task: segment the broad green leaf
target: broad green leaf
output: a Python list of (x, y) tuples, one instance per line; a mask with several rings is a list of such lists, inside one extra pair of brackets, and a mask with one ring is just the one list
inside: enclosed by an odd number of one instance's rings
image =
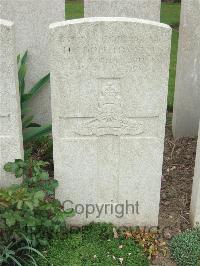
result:
[(32, 122), (34, 116), (33, 115), (31, 116), (25, 117), (22, 122), (23, 129), (24, 128), (26, 128), (30, 126)]
[(16, 221), (14, 216), (10, 216), (10, 217), (6, 219), (6, 224), (10, 227), (14, 225)]
[(23, 78), (19, 83), (19, 88), (20, 86), (19, 90), (20, 88), (20, 98), (22, 101), (22, 97), (24, 93), (25, 89), (25, 81)]
[(5, 164), (4, 169), (7, 173), (8, 172), (15, 173), (15, 172), (18, 168), (18, 165), (14, 162), (9, 162)]
[(34, 195), (34, 199), (36, 199), (40, 200), (44, 199), (45, 195), (46, 194), (42, 191), (37, 191)]
[(22, 177), (23, 173), (23, 169), (21, 168), (20, 168), (16, 170), (15, 174), (16, 178), (18, 178)]
[(17, 204), (17, 208), (20, 209), (22, 208), (23, 202), (22, 200), (19, 200)]
[(28, 126), (31, 127), (41, 127), (41, 125), (37, 123), (32, 123)]
[(19, 74), (19, 87), (20, 101), (20, 105), (22, 102), (22, 98), (24, 93), (25, 87), (25, 82), (24, 80), (26, 72), (26, 66), (24, 65), (20, 67)]
[[(26, 108), (30, 108), (27, 103), (28, 102), (21, 102), (21, 109), (24, 110)], [(31, 112), (31, 109), (30, 110)]]
[(22, 104), (22, 107), (21, 114), (24, 115), (31, 111), (32, 110), (24, 105), (26, 104)]
[(21, 65), (18, 72), (19, 84), (22, 84), (20, 83), (24, 80), (26, 73), (26, 65), (24, 64), (22, 65)]
[(34, 207), (32, 202), (26, 201), (25, 203), (30, 210), (33, 210), (33, 206)]
[(27, 57), (28, 53), (27, 49), (23, 56), (21, 60), (21, 64), (25, 64), (26, 62)]
[(49, 174), (48, 173), (44, 171), (45, 172), (40, 173), (40, 176), (41, 180), (48, 180), (49, 178)]
[(24, 103), (30, 100), (33, 96), (31, 93), (25, 93), (27, 94), (23, 94), (21, 98), (21, 102)]
[[(28, 101), (32, 99), (43, 87), (48, 81), (49, 83), (50, 78), (50, 74), (48, 74), (45, 76), (35, 84), (29, 92), (25, 94), (24, 91), (25, 90), (20, 90), (24, 93), (21, 93), (21, 103), (27, 102)], [(22, 81), (20, 81), (20, 84), (22, 84)]]
[(20, 98), (21, 102), (22, 100), (22, 99), (25, 89), (25, 83), (26, 67), (27, 51), (26, 51), (23, 56), (21, 60), (21, 63), (20, 60), (20, 56), (19, 55), (17, 59), (19, 64), (19, 61), (20, 63), (19, 69), (18, 72), (19, 86)]
[(18, 166), (21, 167), (25, 167), (26, 165), (26, 163), (21, 159), (15, 159), (15, 164), (16, 162)]
[(33, 128), (29, 128), (25, 130), (24, 129), (23, 136), (24, 143), (26, 143), (30, 141), (46, 135), (52, 131), (52, 125), (50, 124), (45, 125), (40, 127)]
[(49, 82), (50, 78), (50, 74), (48, 74), (45, 76), (40, 80), (30, 89), (29, 94), (31, 94), (33, 96), (37, 94), (43, 87), (45, 84)]
[(20, 60), (20, 54), (18, 54), (17, 57), (17, 64), (19, 64)]

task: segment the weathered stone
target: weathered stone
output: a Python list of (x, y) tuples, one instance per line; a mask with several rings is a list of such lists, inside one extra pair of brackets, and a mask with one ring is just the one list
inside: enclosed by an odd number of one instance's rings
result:
[(84, 16), (87, 17), (129, 17), (134, 18), (147, 19), (156, 21), (160, 21), (160, 14), (161, 0), (84, 0)]
[(192, 136), (198, 136), (198, 127), (200, 116), (200, 25), (199, 21), (200, 15), (200, 0), (182, 0), (182, 6), (180, 28), (178, 58), (177, 69), (176, 82), (175, 99), (174, 103), (173, 126), (173, 132), (175, 137)]
[(200, 224), (200, 131), (199, 129), (199, 133), (197, 149), (196, 161), (195, 172), (193, 180), (193, 187), (191, 205), (191, 209), (190, 213), (191, 219), (193, 225), (198, 224), (196, 223)]
[(14, 25), (12, 22), (0, 19), (0, 187), (9, 186), (11, 183), (16, 182), (16, 179), (12, 176), (6, 173), (3, 168), (4, 164), (15, 159), (20, 159), (23, 157), (22, 140), (21, 117), (20, 110), (19, 95), (17, 75), (16, 56), (15, 50)]
[[(27, 83), (27, 89), (30, 89), (35, 83), (49, 72), (48, 59), (48, 28), (50, 23), (64, 20), (65, 16), (65, 0), (0, 0), (0, 18), (6, 19), (14, 21), (16, 32), (16, 48), (17, 54), (21, 53), (21, 54), (28, 50), (28, 66), (26, 79)], [(50, 86), (49, 83), (34, 99), (31, 103), (31, 106), (35, 115), (35, 121), (41, 123), (51, 122)]]
[[(97, 208), (94, 214), (87, 217), (83, 214), (77, 216), (71, 220), (71, 224), (81, 225), (93, 221), (105, 221), (120, 225), (136, 224), (143, 225), (157, 225), (158, 221), (163, 150), (166, 111), (171, 30), (169, 26), (155, 22), (128, 18), (88, 18), (53, 24), (50, 28), (51, 71), (52, 93), (53, 130), (54, 150), (55, 176), (59, 181), (59, 186), (56, 195), (61, 201), (70, 200), (75, 204), (91, 204), (96, 208), (94, 204), (113, 204), (114, 211), (111, 215), (111, 206), (104, 206), (104, 214), (98, 218)], [(120, 203), (127, 206), (129, 213), (120, 218), (115, 217), (120, 215)], [(82, 212), (82, 206), (78, 205), (77, 211)], [(66, 202), (65, 207), (71, 207), (70, 202)], [(133, 204), (135, 213), (132, 215), (133, 207), (126, 204)], [(93, 207), (89, 205), (88, 210), (92, 213)], [(107, 216), (105, 213), (107, 207)]]

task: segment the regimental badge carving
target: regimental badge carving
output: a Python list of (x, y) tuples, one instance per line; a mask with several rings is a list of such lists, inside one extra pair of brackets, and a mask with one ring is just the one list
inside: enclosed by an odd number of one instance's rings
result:
[(133, 136), (142, 134), (144, 131), (144, 127), (142, 122), (131, 121), (131, 119), (127, 118), (123, 111), (123, 103), (120, 92), (120, 79), (100, 79), (101, 83), (100, 94), (98, 98), (98, 112), (97, 116), (89, 121), (80, 124), (75, 132), (76, 134), (84, 136), (88, 136), (95, 135), (93, 136), (114, 135), (116, 136), (131, 135)]

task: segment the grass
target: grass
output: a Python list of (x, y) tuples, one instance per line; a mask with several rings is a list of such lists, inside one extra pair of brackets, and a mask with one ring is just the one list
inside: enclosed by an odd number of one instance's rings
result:
[(84, 17), (84, 7), (83, 0), (68, 0), (65, 6), (65, 11), (66, 19), (74, 19)]
[(179, 33), (177, 30), (173, 30), (172, 33), (172, 37), (171, 52), (170, 67), (169, 72), (169, 76), (168, 93), (168, 111), (173, 111), (174, 93), (175, 89), (176, 71), (177, 58), (178, 44)]
[(170, 247), (171, 253), (176, 262), (178, 266), (200, 266), (200, 228), (197, 228), (190, 231), (186, 231), (183, 233), (179, 235), (174, 237), (170, 243)]
[[(164, 23), (168, 24), (173, 27), (172, 42), (171, 55), (170, 72), (169, 70), (170, 76), (169, 80), (168, 101), (168, 110), (171, 111), (173, 110), (174, 94), (175, 87), (176, 69), (177, 56), (178, 44), (178, 36), (179, 38), (178, 28), (180, 17), (180, 9), (181, 5), (178, 3), (173, 4), (167, 3), (162, 3), (161, 12), (161, 22)], [(84, 11), (83, 0), (68, 0), (66, 6), (66, 19), (70, 19), (83, 17), (84, 15)]]
[(162, 3), (161, 12), (161, 22), (167, 24), (171, 26), (173, 30), (172, 35), (171, 57), (169, 75), (169, 79), (168, 100), (168, 110), (171, 111), (173, 110), (174, 94), (175, 89), (176, 69), (177, 59), (178, 43), (179, 35), (178, 28), (180, 20), (180, 13), (181, 5), (177, 3), (173, 4), (166, 3)]
[(58, 266), (77, 265), (103, 265), (118, 265), (147, 266), (149, 265), (148, 259), (143, 253), (142, 249), (131, 240), (121, 239), (115, 239), (113, 236), (113, 228), (111, 225), (101, 224), (92, 224), (82, 229), (77, 229), (70, 232), (68, 236), (61, 240), (53, 240), (49, 248), (44, 253), (47, 259), (46, 263), (43, 259), (39, 259), (38, 264), (40, 266), (54, 265)]
[(162, 3), (161, 12), (161, 22), (172, 26), (180, 24), (179, 23), (180, 17), (180, 13), (181, 5), (178, 3), (171, 4), (169, 3)]

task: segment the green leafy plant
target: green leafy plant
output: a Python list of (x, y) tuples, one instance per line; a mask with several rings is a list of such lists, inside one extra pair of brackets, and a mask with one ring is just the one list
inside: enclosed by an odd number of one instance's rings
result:
[(17, 179), (22, 177), (22, 183), (21, 185), (31, 191), (43, 191), (48, 195), (46, 196), (53, 195), (56, 188), (57, 188), (58, 184), (57, 180), (50, 178), (48, 172), (44, 170), (45, 166), (49, 165), (48, 164), (47, 162), (41, 161), (33, 160), (30, 158), (24, 161), (19, 159), (18, 159), (13, 162), (8, 163), (4, 166), (4, 170), (7, 172), (13, 173)]
[(51, 241), (50, 245), (45, 249), (46, 252), (44, 253), (47, 259), (45, 262), (42, 258), (38, 258), (38, 264), (43, 266), (52, 265), (60, 266), (67, 265), (110, 265), (108, 266), (115, 265), (148, 266), (149, 262), (147, 258), (144, 253), (144, 250), (131, 239), (126, 239), (121, 237), (115, 238), (113, 234), (113, 226), (108, 224), (91, 224), (87, 226), (80, 229), (72, 229), (66, 236), (66, 234), (61, 238), (57, 238)]
[(64, 211), (64, 209), (60, 202), (54, 198), (54, 193), (55, 189), (58, 185), (57, 181), (49, 177), (48, 173), (43, 169), (46, 165), (46, 163), (42, 161), (35, 161), (31, 159), (28, 159), (24, 161), (20, 160), (16, 160), (5, 165), (4, 169), (8, 172), (15, 174), (16, 178), (21, 178), (22, 180), (21, 185), (14, 185), (10, 187), (0, 189), (0, 233), (6, 243), (10, 243), (14, 234), (18, 236), (22, 234), (26, 236), (31, 241), (31, 245), (34, 247), (41, 245), (46, 245), (51, 238), (65, 230), (65, 219), (73, 215), (72, 210)]
[(47, 245), (49, 239), (60, 233), (64, 230), (65, 226), (65, 219), (70, 216), (71, 213), (63, 210), (63, 208), (58, 200), (46, 198), (44, 191), (30, 191), (30, 189), (19, 186), (21, 185), (16, 185), (8, 188), (0, 189), (0, 231), (3, 239), (7, 244), (7, 241), (12, 239), (13, 235), (19, 236), (22, 234), (26, 236), (30, 241), (32, 246), (36, 247), (40, 245)]
[(198, 227), (194, 229), (189, 231), (185, 231), (185, 232), (178, 235), (173, 238), (170, 243), (170, 247), (171, 253), (177, 264), (177, 265), (184, 266), (200, 266), (200, 227), (199, 229)]
[(27, 66), (26, 68), (26, 63), (28, 52), (26, 51), (22, 57), (22, 59), (19, 54), (17, 58), (18, 66), (18, 71), (19, 87), (20, 101), (21, 109), (21, 113), (23, 132), (23, 137), (24, 143), (31, 141), (40, 137), (46, 135), (50, 132), (51, 132), (52, 128), (51, 124), (43, 125), (38, 124), (33, 122), (34, 117), (33, 115), (29, 115), (27, 114), (31, 111), (27, 106), (28, 102), (39, 92), (42, 90), (45, 85), (49, 82), (50, 78), (50, 74), (48, 74), (38, 81), (30, 90), (26, 90), (25, 78), (26, 74)]
[[(35, 259), (34, 260), (34, 255), (36, 255), (41, 258), (45, 261), (46, 260), (42, 253), (40, 252), (36, 249), (31, 246), (31, 244), (30, 240), (23, 235), (21, 237), (17, 239), (13, 237), (12, 241), (8, 244), (2, 243), (0, 245), (0, 265), (5, 265), (12, 266), (16, 265), (21, 266), (26, 264), (27, 265), (33, 265), (37, 266), (37, 263)], [(29, 262), (28, 263), (28, 264), (25, 263)]]

